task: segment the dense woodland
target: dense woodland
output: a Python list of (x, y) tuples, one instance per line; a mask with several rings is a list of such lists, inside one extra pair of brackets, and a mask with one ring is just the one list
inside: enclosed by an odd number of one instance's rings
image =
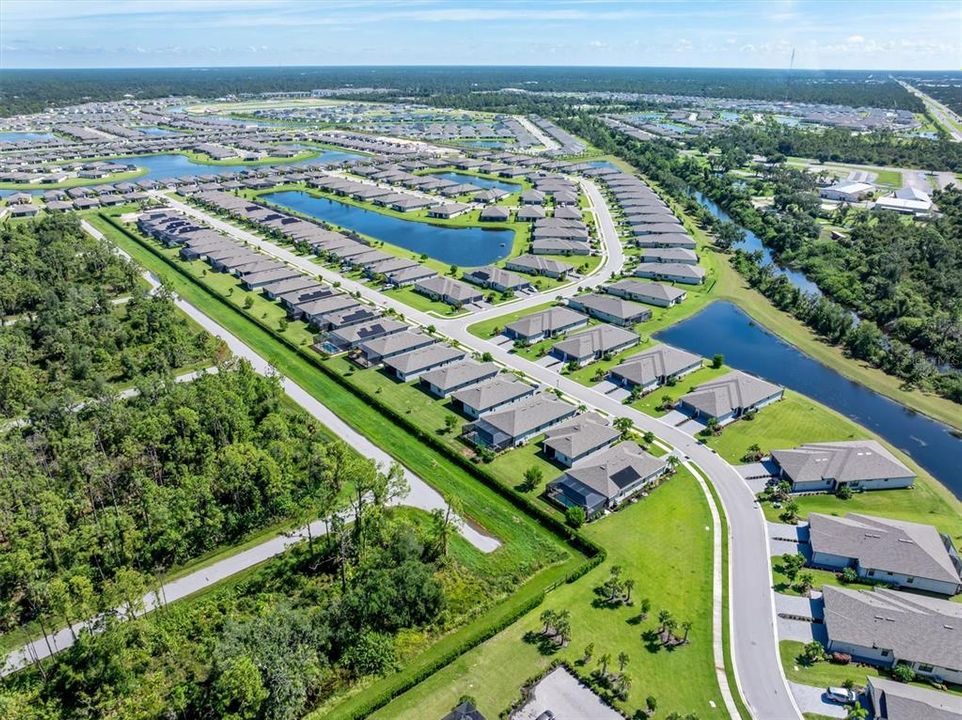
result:
[[(603, 150), (620, 155), (642, 171), (704, 224), (737, 248), (737, 231), (729, 233), (728, 223), (719, 223), (689, 195), (689, 189), (699, 189), (722, 207), (740, 225), (756, 233), (782, 263), (804, 270), (829, 297), (818, 299), (803, 294), (762, 264), (760, 257), (740, 253), (735, 263), (749, 281), (780, 307), (796, 315), (831, 342), (843, 345), (850, 353), (904, 380), (908, 384), (929, 389), (962, 404), (962, 246), (962, 192), (954, 187), (933, 196), (944, 216), (932, 222), (917, 222), (890, 214), (867, 214), (841, 209), (833, 220), (851, 226), (846, 240), (825, 239), (816, 220), (820, 211), (812, 177), (782, 165), (766, 169), (760, 181), (774, 188), (774, 210), (764, 212), (751, 204), (752, 187), (743, 185), (744, 180), (680, 154), (665, 142), (639, 142), (615, 133), (588, 114), (565, 120), (566, 126)], [(865, 322), (857, 325), (850, 314), (854, 309)]]
[(18, 416), (28, 412), (53, 413), (75, 401), (112, 392), (110, 384), (131, 383), (150, 374), (163, 374), (213, 357), (217, 343), (178, 313), (166, 292), (149, 295), (133, 264), (111, 251), (105, 243), (85, 233), (74, 215), (45, 215), (36, 221), (4, 225), (0, 230), (0, 315), (6, 319), (0, 330), (0, 417)]
[(463, 97), (470, 109), (478, 91), (495, 91), (505, 88), (527, 88), (542, 91), (597, 91), (651, 93), (738, 98), (781, 100), (922, 110), (922, 103), (891, 79), (868, 72), (853, 71), (763, 70), (676, 68), (529, 67), (298, 67), (204, 68), (76, 69), (72, 70), (6, 69), (0, 95), (0, 116), (38, 112), (52, 106), (61, 106), (86, 101), (120, 100), (128, 95), (139, 99), (189, 95), (201, 97), (219, 97), (232, 94), (289, 91), (309, 91), (316, 88), (377, 87), (393, 89), (393, 93), (384, 97), (417, 97), (421, 99)]
[(707, 152), (713, 147), (725, 151), (736, 148), (743, 152), (774, 158), (792, 156), (816, 159), (821, 162), (827, 161), (936, 170), (962, 171), (962, 145), (943, 136), (935, 140), (923, 138), (907, 138), (881, 131), (858, 135), (842, 128), (817, 130), (790, 127), (772, 121), (763, 125), (732, 126), (720, 132), (692, 141), (692, 146)]
[(956, 113), (962, 115), (962, 84), (957, 74), (943, 73), (944, 74), (925, 75), (920, 77), (912, 76), (905, 78), (908, 82), (921, 91), (951, 109)]

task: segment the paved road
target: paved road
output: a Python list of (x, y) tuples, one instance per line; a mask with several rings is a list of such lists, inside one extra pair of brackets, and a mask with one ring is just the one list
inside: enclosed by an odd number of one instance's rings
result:
[(953, 140), (957, 142), (962, 141), (962, 131), (956, 129), (962, 122), (958, 115), (943, 104), (911, 85), (903, 81), (899, 81), (904, 88), (921, 99), (929, 111), (933, 114), (944, 129), (949, 133)]
[(525, 115), (515, 115), (514, 118), (544, 146), (543, 152), (559, 149), (560, 145), (556, 140), (551, 137), (535, 124)]
[[(729, 575), (732, 654), (739, 687), (754, 716), (768, 720), (784, 720), (801, 716), (779, 662), (773, 593), (771, 587), (767, 527), (761, 510), (756, 503), (753, 492), (731, 465), (683, 431), (626, 406), (613, 399), (514, 354), (489, 341), (476, 338), (465, 329), (469, 323), (543, 303), (557, 295), (570, 296), (581, 287), (596, 287), (622, 266), (623, 254), (613, 221), (603, 197), (593, 182), (581, 181), (594, 209), (606, 256), (598, 272), (577, 284), (535, 295), (466, 318), (446, 319), (420, 312), (369, 287), (347, 279), (281, 247), (176, 200), (170, 201), (173, 207), (330, 282), (341, 281), (341, 287), (378, 306), (392, 308), (417, 324), (434, 326), (441, 332), (474, 352), (490, 352), (496, 361), (522, 371), (545, 385), (557, 388), (575, 401), (615, 416), (631, 417), (640, 431), (651, 431), (683, 457), (688, 457), (707, 476), (721, 499), (730, 527), (730, 552)], [(723, 666), (719, 670), (719, 683), (725, 686)]]

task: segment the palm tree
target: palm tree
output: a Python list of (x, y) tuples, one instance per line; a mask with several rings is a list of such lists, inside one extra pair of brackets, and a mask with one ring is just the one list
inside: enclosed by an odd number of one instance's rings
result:
[(634, 427), (634, 422), (632, 418), (626, 417), (619, 417), (615, 419), (613, 424), (616, 429), (620, 431), (623, 439), (626, 438)]
[(661, 409), (670, 409), (673, 405), (673, 401), (671, 396), (667, 394), (661, 395)]
[(623, 588), (625, 592), (625, 602), (630, 604), (631, 598), (631, 592), (635, 583), (634, 579), (626, 579), (623, 584)]
[(677, 621), (673, 617), (669, 617), (664, 626), (665, 632), (669, 638), (672, 637), (677, 626)]
[(632, 683), (630, 676), (622, 674), (618, 681), (618, 694), (622, 699), (626, 699), (631, 687)]
[(549, 628), (556, 621), (557, 615), (552, 609), (546, 609), (540, 614), (540, 619), (544, 626), (543, 634), (547, 636)]
[(607, 676), (607, 669), (608, 665), (611, 660), (611, 657), (609, 653), (604, 653), (599, 659), (599, 664), (601, 667), (602, 675)]
[(622, 651), (618, 656), (619, 671), (624, 673), (624, 668), (629, 662), (630, 658), (626, 652)]
[(594, 648), (594, 643), (590, 643), (584, 648), (583, 657), (583, 664), (587, 664), (593, 656)]
[(669, 455), (666, 459), (666, 465), (670, 474), (674, 474), (677, 470), (680, 463), (680, 461), (678, 457), (674, 455)]
[(648, 614), (651, 609), (651, 601), (647, 598), (643, 598), (640, 604), (640, 613), (641, 619), (646, 619)]
[(672, 616), (669, 610), (665, 610), (660, 611), (658, 616), (658, 620), (660, 624), (660, 632), (664, 632), (666, 628), (669, 621), (672, 621)]
[(683, 642), (687, 644), (690, 630), (692, 629), (693, 625), (692, 621), (686, 620), (680, 625), (684, 631), (684, 635)]

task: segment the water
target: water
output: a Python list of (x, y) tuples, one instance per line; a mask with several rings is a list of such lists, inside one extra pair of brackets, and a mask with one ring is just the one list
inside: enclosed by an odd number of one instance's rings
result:
[(175, 131), (158, 127), (139, 127), (137, 129), (147, 135), (160, 137), (177, 135), (181, 133)]
[[(132, 156), (120, 158), (115, 162), (133, 164), (139, 167), (147, 168), (147, 174), (136, 179), (164, 180), (194, 175), (206, 177), (239, 172), (258, 167), (247, 165), (209, 165), (196, 163), (184, 155), (176, 154), (162, 154), (160, 155)], [(344, 160), (358, 158), (359, 154), (343, 151), (322, 151), (315, 157), (292, 162), (278, 162), (277, 165), (316, 165), (337, 163)]]
[(298, 212), (390, 243), (450, 264), (466, 267), (485, 265), (501, 260), (509, 254), (513, 240), (513, 231), (478, 228), (452, 228), (393, 217), (333, 200), (315, 197), (300, 191), (285, 191), (263, 195), (264, 199)]
[[(778, 273), (784, 275), (790, 282), (794, 286), (806, 293), (821, 297), (822, 293), (816, 284), (810, 280), (802, 273), (777, 265), (769, 248), (765, 246), (757, 235), (742, 227), (746, 239), (736, 246), (748, 252), (760, 251), (762, 255), (762, 266), (771, 265), (775, 267)], [(728, 214), (713, 201), (698, 191), (693, 191), (692, 196), (717, 219), (734, 222)]]
[(55, 138), (55, 135), (51, 133), (25, 132), (0, 132), (0, 142), (13, 142), (22, 141), (45, 140), (51, 140)]
[(458, 144), (475, 147), (484, 148), (493, 148), (500, 149), (505, 147), (508, 143), (508, 141), (491, 140), (472, 140), (470, 141), (462, 141)]
[(499, 189), (509, 193), (513, 193), (517, 192), (521, 189), (519, 184), (505, 181), (483, 178), (456, 172), (445, 172), (441, 173), (431, 173), (432, 177), (448, 180), (458, 183), (469, 183), (487, 189)]
[[(962, 500), (962, 475), (958, 470), (962, 463), (962, 440), (952, 435), (949, 427), (908, 409), (861, 385), (845, 378), (834, 370), (821, 364), (754, 323), (744, 312), (731, 303), (715, 302), (699, 313), (657, 334), (657, 338), (672, 345), (706, 356), (721, 353), (729, 365), (760, 376), (812, 398), (866, 427), (909, 455), (958, 497)], [(756, 422), (765, 422), (763, 410)]]

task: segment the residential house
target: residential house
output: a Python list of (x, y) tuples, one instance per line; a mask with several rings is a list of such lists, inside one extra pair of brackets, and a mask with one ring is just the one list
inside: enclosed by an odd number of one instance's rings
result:
[(670, 307), (681, 303), (687, 296), (686, 292), (675, 287), (659, 283), (649, 282), (642, 282), (626, 279), (609, 285), (601, 286), (605, 292), (630, 300), (637, 301), (660, 307)]
[(414, 282), (415, 291), (428, 297), (456, 307), (460, 307), (466, 304), (481, 302), (483, 298), (483, 293), (471, 285), (449, 277), (435, 276)]
[(460, 361), (466, 356), (465, 352), (441, 343), (437, 343), (394, 356), (383, 361), (385, 371), (394, 378), (403, 382), (416, 378), (422, 374)]
[(563, 507), (581, 507), (589, 518), (597, 517), (607, 509), (615, 508), (656, 480), (667, 471), (667, 465), (664, 459), (654, 457), (646, 452), (634, 442), (625, 441), (576, 465), (559, 478), (548, 484), (547, 496)]
[(520, 291), (532, 288), (529, 280), (509, 271), (493, 266), (486, 266), (473, 269), (463, 274), (462, 279), (473, 284), (502, 293)]
[(453, 393), (492, 379), (498, 374), (499, 368), (495, 363), (491, 362), (480, 363), (469, 358), (463, 362), (433, 370), (424, 374), (420, 378), (420, 385), (437, 397), (445, 398)]
[(649, 319), (652, 312), (647, 308), (639, 304), (606, 294), (591, 293), (570, 297), (567, 302), (568, 306), (599, 320), (625, 327), (634, 325)]
[(596, 413), (583, 413), (564, 423), (546, 431), (542, 446), (545, 456), (569, 468), (593, 453), (609, 447), (620, 438), (621, 433), (610, 425), (606, 420)]
[(383, 317), (367, 322), (338, 328), (327, 333), (326, 339), (334, 346), (341, 350), (351, 350), (363, 343), (382, 337), (402, 332), (409, 329), (408, 325), (399, 321)]
[(530, 254), (525, 254), (509, 260), (504, 264), (506, 269), (533, 275), (539, 275), (564, 280), (573, 268), (568, 264), (548, 258), (541, 257)]
[(542, 393), (504, 409), (485, 414), (476, 421), (465, 426), (463, 434), (468, 440), (479, 446), (499, 450), (519, 446), (552, 427), (574, 416), (578, 412), (575, 407), (550, 395)]
[(491, 380), (454, 391), (451, 395), (452, 399), (452, 407), (471, 418), (478, 418), (487, 413), (493, 412), (533, 395), (537, 391), (535, 387), (526, 383), (511, 375), (498, 375)]
[(916, 474), (898, 460), (874, 439), (806, 444), (793, 449), (778, 450), (772, 451), (772, 460), (777, 465), (780, 479), (788, 481), (795, 492), (833, 492), (844, 486), (857, 490), (873, 490), (912, 487)]
[(504, 330), (504, 334), (513, 339), (528, 345), (586, 326), (589, 320), (587, 316), (565, 307), (553, 307), (548, 309), (522, 318), (507, 325)]
[(370, 365), (378, 364), (397, 355), (427, 346), (436, 342), (434, 338), (418, 331), (404, 331), (374, 338), (363, 342), (358, 346), (359, 357)]
[(609, 371), (608, 377), (610, 381), (630, 390), (646, 393), (698, 369), (702, 366), (703, 358), (695, 354), (664, 344), (659, 344), (630, 357), (621, 364)]
[(930, 525), (850, 513), (842, 517), (810, 513), (808, 523), (812, 565), (837, 571), (852, 567), (860, 578), (905, 588), (946, 595), (955, 595), (962, 592), (962, 579), (959, 574), (962, 563), (950, 536)]
[(870, 700), (874, 712), (872, 716), (878, 720), (962, 720), (962, 697), (942, 691), (904, 683), (881, 677), (868, 677), (866, 693)]
[(633, 274), (638, 277), (696, 285), (704, 282), (705, 274), (704, 269), (696, 265), (690, 265), (678, 263), (642, 263), (635, 267)]
[(715, 380), (703, 384), (680, 398), (678, 408), (697, 418), (716, 419), (721, 425), (739, 418), (746, 413), (755, 411), (781, 399), (784, 394), (784, 388), (737, 370), (735, 370)]
[(580, 367), (602, 358), (608, 355), (612, 355), (640, 343), (640, 337), (635, 333), (624, 328), (606, 324), (601, 324), (571, 336), (555, 344), (550, 351), (552, 355), (565, 363), (573, 363)]
[(510, 211), (508, 208), (501, 206), (491, 205), (484, 208), (480, 211), (479, 218), (480, 221), (489, 222), (505, 222), (509, 220), (510, 216)]

